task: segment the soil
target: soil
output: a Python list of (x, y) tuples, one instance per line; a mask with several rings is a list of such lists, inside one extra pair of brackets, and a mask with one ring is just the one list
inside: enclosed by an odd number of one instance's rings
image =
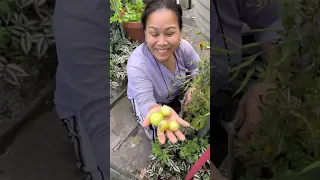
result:
[(39, 80), (36, 75), (25, 79), (22, 81), (20, 86), (17, 86), (6, 83), (3, 79), (0, 84), (1, 91), (0, 92), (1, 97), (0, 102), (0, 124), (10, 122), (17, 118), (23, 109), (27, 107), (30, 103), (36, 99), (40, 91), (46, 86), (45, 82)]

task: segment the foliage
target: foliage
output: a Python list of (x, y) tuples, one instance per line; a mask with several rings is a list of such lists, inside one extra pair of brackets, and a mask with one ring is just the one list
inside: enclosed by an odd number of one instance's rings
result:
[(138, 43), (134, 42), (130, 42), (129, 40), (122, 36), (120, 29), (120, 25), (117, 23), (112, 23), (110, 27), (110, 82), (111, 88), (115, 88), (122, 85), (126, 80), (127, 75), (126, 74), (126, 67), (128, 59), (131, 53), (138, 45)]
[[(147, 171), (147, 179), (169, 179), (173, 176), (177, 178), (177, 180), (182, 180), (186, 175), (189, 171), (194, 163), (205, 151), (209, 145), (207, 139), (201, 138), (193, 138), (195, 139), (185, 141), (183, 142), (179, 142), (175, 144), (168, 142), (162, 146), (160, 144), (158, 141), (152, 144), (152, 150), (153, 154), (151, 156), (152, 163), (150, 165)], [(195, 175), (194, 179), (210, 179), (210, 171), (209, 162), (207, 162), (201, 170)]]
[(144, 10), (145, 6), (143, 0), (135, 0), (133, 3), (126, 0), (125, 6), (123, 6), (121, 0), (110, 0), (111, 8), (115, 12), (111, 18), (110, 19), (110, 23), (117, 22), (121, 23), (134, 22), (140, 22), (143, 10)]
[[(277, 89), (268, 91), (268, 95), (264, 100), (265, 104), (262, 108), (262, 120), (256, 129), (250, 141), (246, 143), (239, 143), (236, 150), (238, 159), (244, 164), (246, 174), (241, 178), (246, 180), (269, 179), (277, 180), (298, 179), (309, 179), (315, 172), (319, 171), (320, 151), (320, 104), (318, 100), (320, 96), (319, 59), (320, 33), (318, 25), (319, 15), (320, 1), (303, 0), (295, 1), (285, 0), (280, 2), (283, 8), (283, 12), (282, 16), (286, 30), (285, 38), (272, 50), (265, 66), (257, 66), (253, 65), (254, 59), (251, 63), (245, 62), (237, 67), (243, 66), (250, 67), (256, 72), (260, 82), (265, 82), (277, 84)], [(253, 76), (249, 74), (243, 82), (242, 86), (246, 86), (249, 78)]]
[(36, 0), (23, 1), (15, 0), (2, 0), (0, 4), (0, 80), (4, 80), (11, 84), (20, 85), (19, 77), (26, 77), (27, 73), (20, 66), (22, 63), (26, 67), (37, 69), (41, 66), (41, 59), (53, 56), (54, 55), (49, 53), (50, 49), (54, 49), (54, 38), (53, 38), (51, 18), (53, 12), (54, 2), (43, 0), (42, 1)]
[[(184, 179), (184, 177), (189, 171), (192, 166), (199, 158), (202, 155), (209, 145), (208, 140), (208, 133), (210, 128), (209, 124), (210, 118), (210, 67), (209, 65), (210, 61), (209, 57), (203, 56), (198, 64), (198, 73), (191, 82), (190, 76), (187, 76), (186, 82), (183, 83), (183, 88), (196, 88), (192, 95), (192, 99), (189, 105), (183, 111), (185, 114), (184, 119), (192, 123), (192, 129), (185, 129), (181, 127), (180, 131), (186, 131), (183, 133), (196, 137), (198, 132), (198, 137), (193, 139), (187, 139), (183, 142), (179, 142), (175, 144), (171, 144), (170, 142), (166, 142), (163, 146), (158, 141), (153, 144), (151, 159), (152, 162), (147, 171), (148, 179), (169, 179), (170, 177), (174, 177), (178, 179)], [(210, 179), (209, 160), (194, 177), (194, 179)], [(194, 63), (193, 61), (188, 63)]]
[(190, 80), (184, 83), (184, 87), (187, 88), (193, 88), (197, 89), (192, 93), (192, 99), (190, 103), (186, 108), (184, 111), (185, 111), (185, 115), (184, 119), (189, 122), (190, 122), (193, 128), (197, 131), (198, 131), (204, 127), (206, 123), (206, 121), (210, 115), (210, 61), (210, 57), (207, 57), (203, 56), (199, 62), (198, 65), (198, 75), (193, 78), (191, 83), (190, 84)]

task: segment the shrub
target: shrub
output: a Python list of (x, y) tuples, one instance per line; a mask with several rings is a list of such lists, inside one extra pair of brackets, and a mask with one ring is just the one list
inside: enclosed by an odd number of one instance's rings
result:
[(38, 0), (23, 1), (15, 0), (3, 0), (0, 4), (0, 78), (11, 84), (19, 85), (19, 77), (24, 77), (28, 75), (23, 69), (30, 68), (38, 70), (42, 64), (42, 60), (50, 58), (55, 56), (55, 46), (52, 30), (52, 25), (51, 18), (53, 11), (54, 1)]
[[(271, 55), (264, 67), (251, 66), (253, 70), (258, 72), (259, 82), (273, 83), (277, 85), (277, 89), (269, 91), (269, 94), (264, 101), (265, 103), (262, 109), (262, 120), (256, 129), (250, 141), (246, 143), (237, 143), (237, 159), (243, 164), (245, 171), (241, 179), (245, 180), (268, 179), (276, 180), (297, 179), (309, 179), (316, 174), (320, 167), (320, 105), (318, 100), (320, 96), (319, 59), (319, 38), (320, 32), (318, 26), (320, 1), (299, 0), (301, 1), (287, 1), (283, 4), (283, 22), (286, 28), (285, 40), (281, 41), (279, 45), (272, 50)], [(248, 80), (252, 76), (246, 76)], [(246, 79), (243, 85), (246, 85)]]
[(123, 85), (127, 80), (126, 67), (128, 59), (131, 53), (138, 45), (138, 43), (134, 42), (130, 42), (127, 38), (123, 37), (120, 29), (120, 25), (117, 23), (112, 23), (110, 26), (110, 82), (111, 88), (115, 88)]
[[(182, 110), (183, 111), (182, 115), (185, 120), (191, 123), (192, 128), (186, 128), (180, 127), (180, 129), (188, 138), (183, 142), (179, 142), (175, 144), (171, 144), (170, 142), (166, 142), (163, 146), (158, 141), (152, 144), (152, 148), (151, 163), (147, 171), (147, 179), (169, 179), (172, 177), (179, 179), (184, 179), (185, 176), (189, 171), (195, 162), (202, 155), (209, 145), (208, 141), (210, 132), (210, 65), (209, 67), (210, 59), (211, 58), (203, 56), (198, 64), (199, 71), (197, 77), (192, 81), (187, 81), (182, 85), (186, 89), (190, 87), (196, 88), (192, 95), (192, 99), (188, 107)], [(194, 179), (209, 179), (210, 175), (209, 160), (194, 177)]]

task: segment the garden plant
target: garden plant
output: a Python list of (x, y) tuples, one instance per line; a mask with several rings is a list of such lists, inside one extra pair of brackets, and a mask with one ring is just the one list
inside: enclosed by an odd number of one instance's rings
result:
[[(174, 144), (167, 142), (162, 146), (158, 141), (152, 143), (151, 163), (147, 171), (145, 179), (170, 179), (175, 178), (178, 180), (184, 178), (194, 164), (209, 146), (210, 122), (210, 65), (210, 60), (209, 56), (201, 56), (201, 59), (198, 64), (199, 68), (197, 77), (191, 81), (190, 79), (183, 84), (184, 90), (191, 88), (196, 88), (192, 95), (192, 99), (189, 105), (185, 108), (182, 106), (180, 115), (191, 124), (191, 128), (185, 128), (180, 126), (180, 130), (185, 134), (187, 138), (185, 141)], [(210, 179), (210, 164), (208, 160), (194, 177), (194, 179)], [(199, 45), (203, 47), (203, 44)]]
[[(227, 172), (234, 173), (235, 179), (248, 180), (291, 180), (296, 179), (310, 180), (319, 178), (320, 162), (320, 106), (319, 101), (320, 83), (319, 72), (320, 38), (319, 20), (320, 14), (319, 10), (320, 4), (320, 0), (300, 0), (296, 1), (284, 0), (277, 1), (281, 7), (281, 15), (283, 23), (285, 27), (285, 32), (278, 32), (284, 37), (276, 46), (271, 49), (265, 63), (263, 65), (255, 63), (258, 55), (254, 55), (236, 67), (232, 68), (233, 79), (243, 79), (238, 92), (247, 87), (249, 82), (272, 84), (276, 87), (268, 90), (265, 96), (261, 97), (262, 107), (261, 105), (262, 119), (256, 127), (250, 140), (243, 142), (235, 141), (235, 165), (239, 172)], [(269, 1), (260, 2), (252, 5), (259, 6)], [(245, 77), (240, 76), (244, 71)]]
[(21, 109), (27, 106), (30, 101), (34, 100), (39, 92), (54, 77), (57, 61), (56, 62), (55, 43), (52, 31), (52, 23), (51, 19), (55, 1), (53, 0), (32, 0), (28, 1), (10, 0), (2, 0), (0, 3), (0, 85), (0, 120), (7, 120), (17, 117)]

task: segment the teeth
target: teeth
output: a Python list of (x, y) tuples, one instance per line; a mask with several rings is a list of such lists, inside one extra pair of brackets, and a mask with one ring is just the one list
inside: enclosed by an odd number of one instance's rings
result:
[(167, 52), (169, 50), (157, 50), (160, 52)]

